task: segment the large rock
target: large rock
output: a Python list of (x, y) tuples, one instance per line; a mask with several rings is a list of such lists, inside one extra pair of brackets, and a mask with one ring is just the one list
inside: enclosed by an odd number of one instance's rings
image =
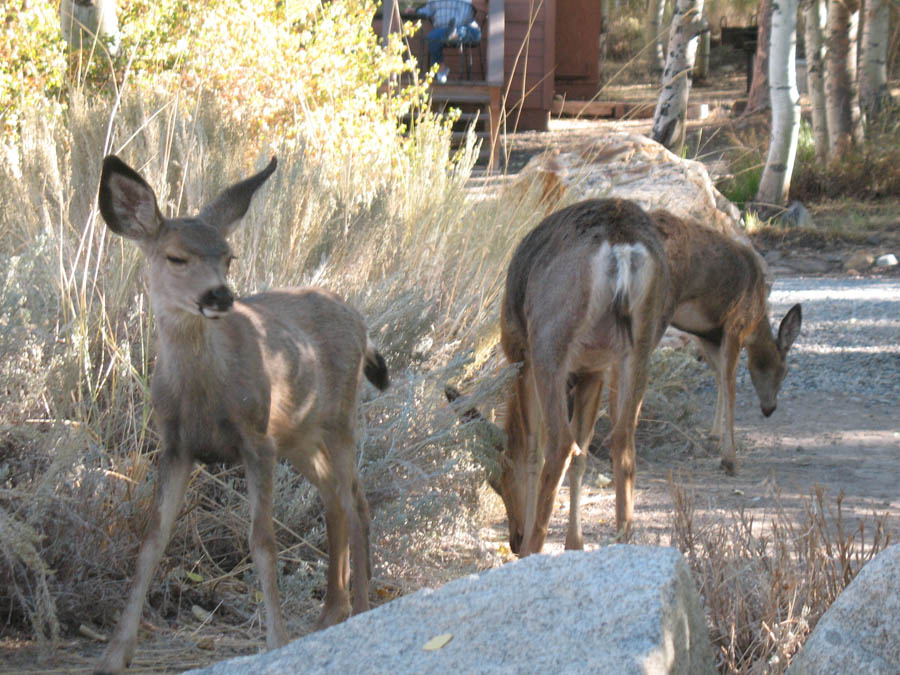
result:
[[(559, 556), (536, 555), (481, 574), (458, 579), (437, 590), (424, 590), (401, 598), (328, 629), (307, 636), (271, 653), (225, 661), (201, 672), (216, 675), (247, 673), (445, 673), (522, 672), (545, 673), (576, 672), (617, 673), (714, 673), (714, 661), (704, 616), (687, 564), (676, 549), (619, 545), (592, 552), (567, 552)], [(444, 646), (430, 651), (423, 648), (431, 639), (444, 635), (453, 636)]]
[(871, 675), (900, 673), (900, 543), (888, 548), (863, 567), (857, 576), (844, 590), (821, 618), (800, 652), (793, 660), (788, 670), (789, 675), (802, 675), (824, 673), (865, 673)]
[(732, 235), (740, 234), (740, 215), (738, 209), (715, 188), (705, 166), (700, 162), (680, 158), (658, 143), (642, 135), (624, 132), (604, 133), (595, 141), (570, 151), (549, 150), (532, 158), (519, 174), (516, 184), (524, 189), (536, 185), (546, 197), (557, 197), (564, 193), (574, 201), (589, 198), (619, 197), (634, 201), (647, 210), (663, 209), (682, 217), (692, 217), (707, 226)]

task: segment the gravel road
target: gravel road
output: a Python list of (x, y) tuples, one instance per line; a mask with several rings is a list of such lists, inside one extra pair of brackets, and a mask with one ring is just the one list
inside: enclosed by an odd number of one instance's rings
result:
[[(769, 298), (777, 322), (795, 302), (803, 305), (803, 329), (789, 357), (791, 370), (783, 385), (783, 395), (787, 397), (838, 394), (849, 396), (853, 401), (895, 406), (900, 430), (900, 354), (900, 279), (843, 278), (811, 277), (777, 279)], [(743, 367), (740, 375), (749, 385), (749, 376)]]

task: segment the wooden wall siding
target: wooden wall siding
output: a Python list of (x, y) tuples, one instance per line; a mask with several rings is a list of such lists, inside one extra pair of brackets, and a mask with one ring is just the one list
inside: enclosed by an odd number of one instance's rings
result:
[[(505, 76), (508, 94), (506, 104), (507, 110), (518, 117), (520, 128), (531, 128), (546, 129), (553, 95), (553, 61), (555, 57), (555, 12), (556, 0), (506, 0), (506, 23)], [(523, 46), (527, 38), (529, 44)], [(523, 92), (526, 98), (522, 103)]]

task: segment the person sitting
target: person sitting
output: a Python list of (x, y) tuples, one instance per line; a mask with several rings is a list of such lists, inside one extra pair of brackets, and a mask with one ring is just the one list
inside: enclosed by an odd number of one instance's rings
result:
[(475, 11), (470, 0), (432, 0), (418, 10), (418, 15), (431, 21), (433, 28), (425, 38), (429, 55), (429, 65), (434, 63), (441, 64), (435, 78), (438, 83), (446, 83), (449, 73), (449, 69), (444, 62), (443, 49), (446, 43), (451, 42), (477, 44), (481, 38), (481, 31), (475, 19)]

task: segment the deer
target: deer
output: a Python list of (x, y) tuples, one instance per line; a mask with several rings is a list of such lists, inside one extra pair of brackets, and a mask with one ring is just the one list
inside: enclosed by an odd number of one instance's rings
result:
[(276, 289), (237, 299), (229, 288), (226, 276), (234, 256), (227, 240), (248, 210), (253, 195), (277, 168), (275, 157), (262, 171), (227, 188), (192, 217), (163, 217), (153, 190), (141, 175), (113, 154), (104, 158), (98, 196), (99, 210), (111, 232), (135, 242), (147, 260), (149, 293), (154, 311), (158, 348), (151, 388), (154, 420), (161, 438), (156, 489), (149, 523), (140, 547), (128, 597), (114, 633), (97, 666), (97, 672), (116, 673), (128, 667), (133, 656), (145, 596), (178, 516), (195, 463), (242, 464), (246, 475), (251, 518), (249, 544), (264, 598), (268, 650), (287, 644), (278, 593), (276, 567), (277, 549), (272, 518), (274, 468), (278, 459), (286, 459), (317, 488), (324, 505), (328, 547), (327, 590), (316, 628), (327, 627), (368, 609), (368, 586), (371, 576), (368, 503), (357, 469), (356, 422), (362, 377), (382, 391), (390, 385), (386, 362), (371, 341), (361, 314), (331, 292), (313, 287)]
[(501, 312), (501, 348), (510, 362), (521, 364), (511, 384), (506, 413), (506, 448), (498, 485), (508, 515), (510, 549), (521, 557), (542, 551), (555, 499), (564, 474), (569, 470), (571, 503), (567, 548), (583, 548), (579, 508), (581, 481), (586, 467), (586, 454), (600, 410), (605, 370), (610, 370), (616, 393), (611, 411), (612, 429), (606, 441), (611, 450), (616, 491), (616, 527), (625, 537), (632, 521), (635, 472), (635, 430), (648, 377), (648, 359), (666, 328), (665, 306), (668, 276), (663, 245), (649, 216), (635, 203), (617, 198), (579, 202), (549, 215), (518, 244), (509, 263)]
[[(510, 263), (501, 314), (501, 347), (509, 360), (520, 365), (509, 391), (504, 429), (499, 429), (461, 399), (459, 391), (447, 385), (444, 392), (465, 422), (475, 423), (493, 460), (487, 465), (487, 483), (501, 496), (508, 516), (510, 549), (521, 556), (540, 551), (561, 477), (568, 467), (570, 502), (566, 549), (584, 548), (579, 506), (587, 453), (600, 408), (605, 369), (609, 371), (609, 416), (613, 427), (603, 443), (611, 449), (616, 489), (616, 536), (627, 539), (633, 525), (634, 435), (647, 376), (647, 358), (669, 324), (695, 336), (718, 384), (713, 432), (720, 439), (722, 468), (731, 475), (737, 470), (733, 425), (737, 361), (742, 348), (747, 347), (750, 375), (766, 418), (775, 411), (777, 394), (787, 371), (786, 356), (801, 328), (801, 305), (789, 309), (774, 337), (767, 313), (768, 286), (763, 262), (751, 245), (697, 223), (660, 210), (645, 215), (636, 205), (616, 200), (586, 200), (550, 215), (522, 240)], [(644, 274), (647, 292), (655, 294), (630, 315), (617, 312), (615, 303), (596, 305), (598, 298), (616, 297), (620, 284), (633, 283)], [(628, 268), (618, 247), (640, 245), (648, 251)], [(610, 259), (604, 273), (586, 261)], [(624, 244), (612, 234), (626, 231), (633, 240)]]
[(665, 210), (656, 210), (650, 214), (663, 241), (669, 268), (670, 288), (667, 306), (671, 314), (670, 324), (693, 336), (715, 376), (717, 394), (712, 433), (718, 440), (721, 453), (721, 466), (728, 475), (735, 475), (738, 465), (734, 435), (734, 415), (737, 369), (741, 350), (746, 347), (748, 370), (764, 416), (770, 417), (777, 407), (777, 395), (787, 372), (787, 355), (800, 332), (802, 324), (802, 308), (799, 303), (792, 306), (782, 319), (774, 336), (768, 316), (768, 297), (770, 290), (764, 263), (752, 245), (689, 219), (681, 218)]

